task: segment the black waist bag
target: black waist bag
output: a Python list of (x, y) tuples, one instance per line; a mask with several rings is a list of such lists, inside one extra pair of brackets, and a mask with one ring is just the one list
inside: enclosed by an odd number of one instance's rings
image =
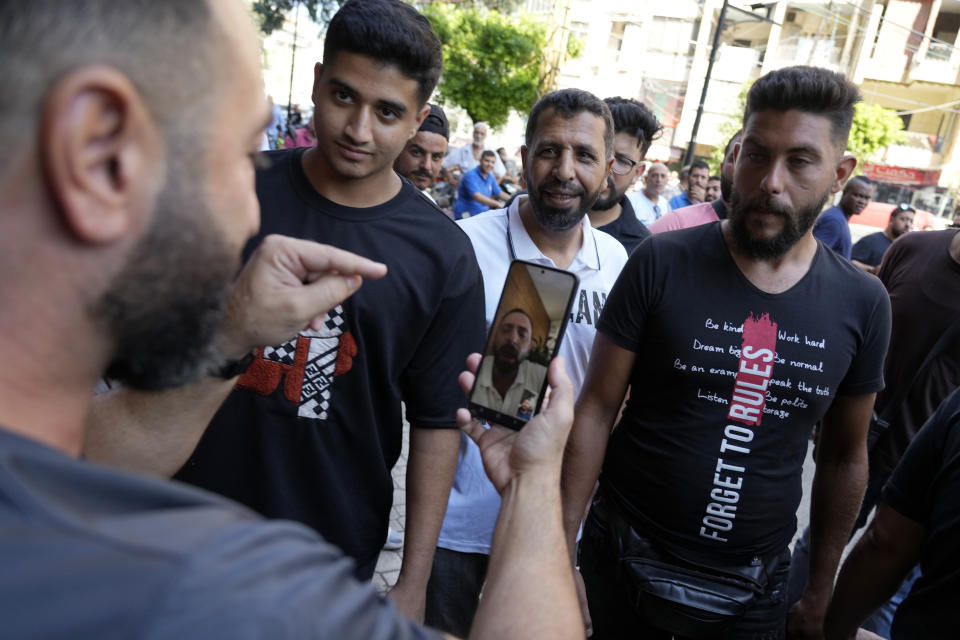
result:
[(618, 570), (621, 581), (627, 588), (631, 603), (638, 614), (655, 626), (677, 635), (694, 638), (714, 635), (727, 629), (743, 616), (757, 598), (764, 593), (768, 579), (768, 572), (763, 561), (756, 556), (747, 566), (710, 567), (686, 560), (658, 546), (637, 532), (618, 514), (610, 510), (608, 527), (619, 556)]

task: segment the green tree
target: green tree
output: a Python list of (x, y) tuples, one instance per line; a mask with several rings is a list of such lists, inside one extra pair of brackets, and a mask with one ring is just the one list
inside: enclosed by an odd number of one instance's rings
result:
[[(546, 41), (546, 25), (526, 16), (507, 16), (499, 12), (473, 6), (458, 8), (448, 3), (431, 3), (422, 9), (443, 44), (443, 72), (438, 89), (440, 100), (462, 107), (473, 121), (488, 121), (493, 128), (506, 124), (511, 109), (526, 114), (536, 101), (541, 81), (543, 49)], [(574, 40), (566, 46), (568, 55), (579, 51), (579, 43)]]
[[(264, 35), (268, 35), (283, 25), (287, 13), (294, 9), (298, 4), (307, 9), (311, 19), (325, 27), (345, 0), (254, 0), (251, 4), (252, 10), (259, 20), (261, 31)], [(521, 0), (474, 0), (475, 4), (506, 13), (512, 12)], [(439, 0), (425, 0), (424, 4), (428, 4)]]
[(736, 132), (742, 128), (742, 118), (746, 103), (746, 96), (753, 81), (748, 81), (743, 86), (739, 94), (734, 108), (717, 128), (718, 135), (716, 144), (707, 162), (710, 168), (710, 175), (720, 175), (726, 145), (729, 140)]
[(344, 0), (254, 0), (251, 7), (260, 24), (260, 30), (264, 35), (268, 35), (283, 25), (286, 15), (298, 5), (305, 7), (313, 21), (326, 25), (342, 4)]
[(886, 108), (879, 105), (860, 102), (855, 105), (855, 112), (847, 146), (847, 150), (858, 158), (857, 170), (860, 171), (863, 162), (870, 162), (879, 151), (891, 144), (899, 143), (906, 137), (903, 131), (903, 122), (893, 109)]

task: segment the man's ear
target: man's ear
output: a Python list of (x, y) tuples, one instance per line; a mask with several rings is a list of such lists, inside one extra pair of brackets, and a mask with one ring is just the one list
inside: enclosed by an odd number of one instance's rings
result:
[(521, 166), (524, 170), (527, 166), (527, 152), (528, 150), (526, 145), (522, 145), (520, 148)]
[(65, 225), (78, 241), (93, 244), (110, 243), (122, 239), (144, 214), (146, 199), (152, 199), (162, 174), (156, 170), (163, 153), (162, 139), (137, 90), (126, 76), (114, 68), (103, 66), (89, 66), (71, 73), (57, 82), (46, 98), (42, 110), (40, 159), (50, 190), (58, 205)]
[(311, 96), (315, 107), (317, 104), (319, 95), (321, 78), (323, 69), (323, 64), (320, 62), (316, 62), (314, 68), (314, 82)]
[(837, 165), (835, 175), (835, 179), (831, 188), (831, 193), (836, 193), (842, 189), (852, 174), (857, 164), (857, 158), (850, 154), (845, 154)]

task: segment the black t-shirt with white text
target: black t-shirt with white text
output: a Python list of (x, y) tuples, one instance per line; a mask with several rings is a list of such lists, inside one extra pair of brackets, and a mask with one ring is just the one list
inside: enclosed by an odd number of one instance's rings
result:
[(267, 234), (279, 234), (323, 242), (387, 264), (389, 273), (381, 280), (367, 280), (352, 297), (328, 313), (321, 331), (305, 330), (286, 344), (264, 347), (212, 421), (193, 455), (176, 477), (234, 499), (269, 517), (289, 518), (307, 524), (363, 564), (375, 561), (385, 535), (394, 491), (390, 471), (400, 454), (402, 438), (401, 398), (405, 404), (407, 419), (413, 427), (455, 428), (455, 410), (466, 402), (457, 380), (468, 354), (482, 349), (485, 327), (483, 281), (471, 244), (457, 225), (406, 180), (397, 196), (379, 206), (359, 209), (337, 205), (318, 194), (301, 168), (302, 148), (267, 154), (272, 166), (257, 173), (257, 190), (263, 213), (260, 234), (247, 245), (247, 256)]
[(795, 513), (801, 497), (801, 470), (812, 427), (824, 414), (836, 396), (870, 394), (882, 389), (882, 365), (890, 329), (890, 305), (881, 283), (820, 245), (807, 273), (789, 290), (775, 295), (756, 288), (735, 265), (723, 237), (720, 222), (652, 236), (631, 255), (602, 312), (597, 329), (619, 346), (636, 353), (628, 405), (608, 444), (600, 484), (635, 524), (660, 541), (683, 549), (688, 555), (712, 558), (720, 554), (730, 561), (774, 553), (785, 547), (796, 529)]

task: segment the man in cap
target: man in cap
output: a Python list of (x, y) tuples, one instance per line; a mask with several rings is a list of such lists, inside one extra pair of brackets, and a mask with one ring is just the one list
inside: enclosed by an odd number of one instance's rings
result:
[(398, 174), (412, 182), (424, 195), (433, 200), (429, 190), (434, 185), (442, 167), (442, 163), (447, 149), (449, 136), (449, 124), (442, 108), (431, 102), (429, 114), (425, 117), (416, 134), (408, 142), (394, 163), (394, 169)]

